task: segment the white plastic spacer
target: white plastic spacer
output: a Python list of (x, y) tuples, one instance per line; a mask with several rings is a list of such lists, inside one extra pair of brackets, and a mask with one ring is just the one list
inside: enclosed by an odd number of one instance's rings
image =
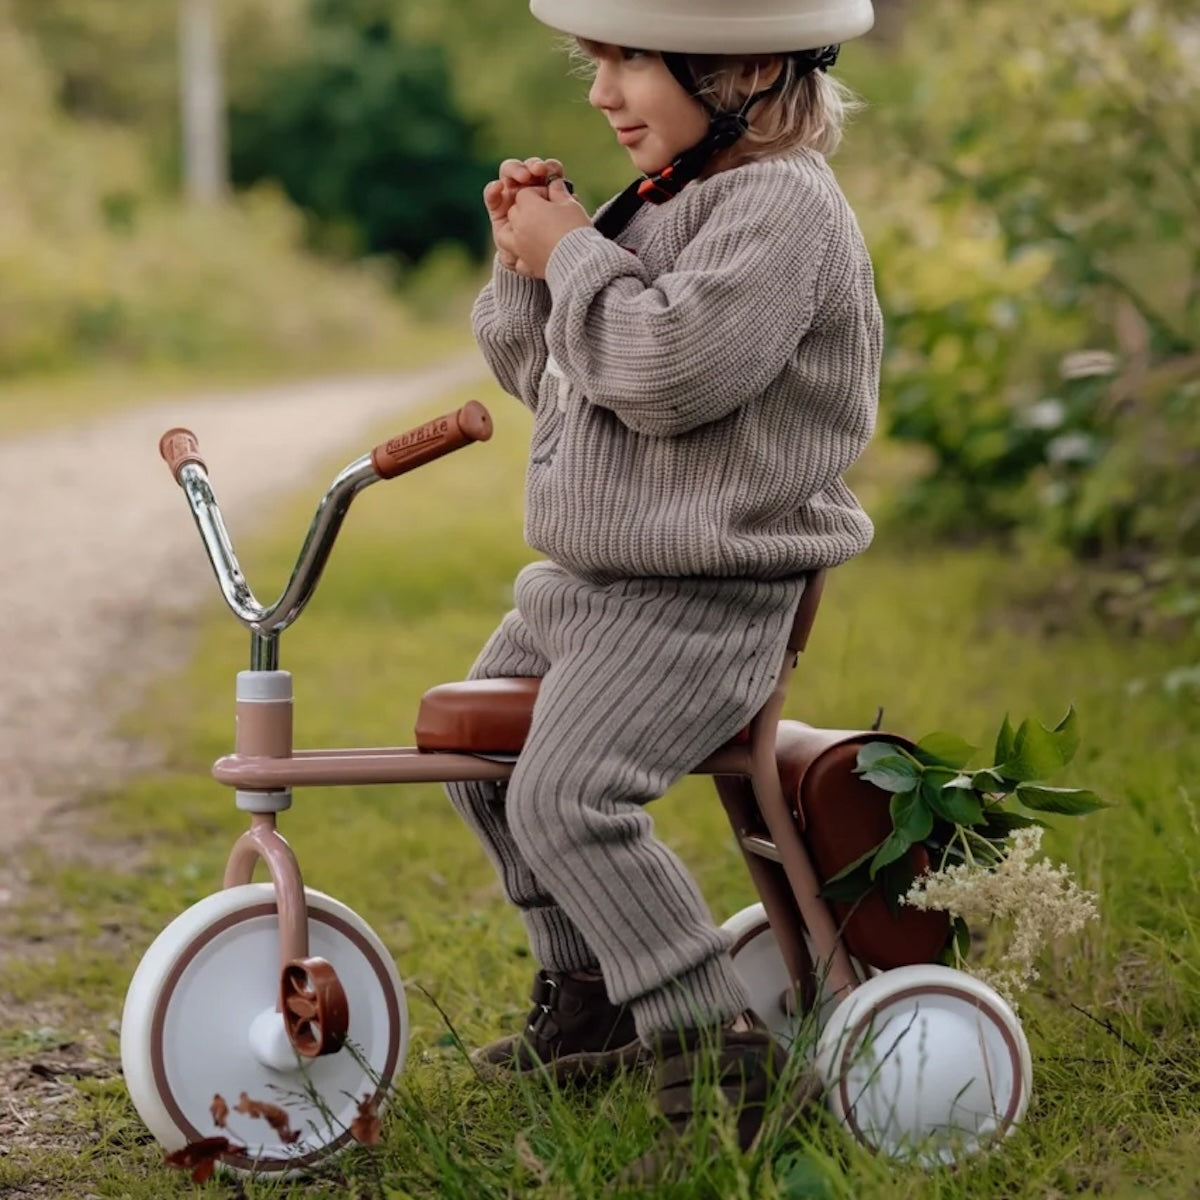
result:
[(239, 671), (237, 678), (236, 700), (244, 702), (268, 702), (293, 701), (292, 674), (287, 671)]
[(249, 1031), (249, 1046), (254, 1058), (265, 1067), (281, 1073), (296, 1073), (301, 1070), (302, 1064), (288, 1037), (282, 1015), (272, 1008), (265, 1009), (252, 1021)]
[(276, 791), (253, 791), (237, 790), (235, 794), (236, 798), (236, 805), (239, 810), (254, 813), (276, 813), (288, 810), (292, 805), (292, 793), (290, 788)]

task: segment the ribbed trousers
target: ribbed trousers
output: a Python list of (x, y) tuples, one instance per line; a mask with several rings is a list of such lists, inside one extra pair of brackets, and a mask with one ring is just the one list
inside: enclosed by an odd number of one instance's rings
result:
[(470, 677), (541, 676), (542, 680), (528, 740), (507, 785), (457, 784), (447, 787), (454, 805), (480, 839), (501, 877), (506, 894), (524, 916), (534, 957), (548, 970), (601, 969), (612, 1002), (631, 1004), (640, 1033), (722, 1021), (744, 1010), (749, 1002), (728, 955), (728, 938), (717, 928), (698, 888), (675, 854), (655, 838), (646, 803), (658, 797), (747, 723), (769, 696), (780, 667), (803, 580), (635, 579), (602, 584), (587, 582), (548, 562), (525, 567), (516, 580), (515, 605), (486, 644)]

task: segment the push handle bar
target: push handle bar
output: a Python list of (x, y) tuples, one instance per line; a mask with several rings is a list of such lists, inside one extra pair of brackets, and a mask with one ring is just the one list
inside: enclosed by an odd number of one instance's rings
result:
[(477, 401), (471, 401), (455, 412), (445, 415), (379, 445), (370, 453), (373, 465), (380, 479), (391, 479), (473, 442), (490, 440), (493, 431), (492, 420), (486, 408)]
[(264, 606), (254, 597), (241, 570), (214, 495), (195, 435), (185, 428), (172, 428), (160, 438), (159, 449), (187, 498), (224, 598), (234, 615), (256, 635), (253, 666), (271, 669), (278, 656), (274, 645), (280, 633), (296, 620), (313, 593), (353, 498), (367, 486), (409, 471), (476, 441), (486, 441), (492, 436), (492, 421), (486, 407), (473, 400), (461, 408), (380, 444), (369, 454), (361, 456), (339, 473), (317, 508), (290, 579), (279, 599), (271, 607)]
[(159, 443), (159, 452), (167, 463), (174, 478), (179, 482), (181, 469), (189, 463), (195, 463), (206, 470), (206, 465), (199, 454), (198, 441), (194, 433), (183, 427), (175, 427), (163, 434)]

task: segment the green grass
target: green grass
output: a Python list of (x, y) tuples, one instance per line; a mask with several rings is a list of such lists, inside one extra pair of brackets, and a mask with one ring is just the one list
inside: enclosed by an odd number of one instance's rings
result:
[[(1014, 561), (993, 551), (917, 548), (885, 530), (872, 552), (833, 573), (811, 647), (794, 684), (788, 712), (818, 725), (867, 727), (883, 706), (886, 727), (914, 735), (945, 727), (983, 744), (1006, 712), (1054, 721), (1074, 702), (1082, 716), (1083, 746), (1066, 782), (1094, 788), (1116, 806), (1078, 823), (1060, 819), (1048, 848), (1101, 896), (1102, 919), (1052, 955), (1021, 1011), (1034, 1056), (1036, 1096), (1025, 1124), (999, 1152), (957, 1171), (924, 1172), (872, 1157), (821, 1118), (779, 1132), (753, 1157), (721, 1152), (686, 1181), (647, 1194), (670, 1196), (965, 1200), (969, 1197), (1193, 1197), (1200, 1146), (1200, 981), (1198, 977), (1200, 712), (1164, 692), (1162, 676), (1195, 648), (1121, 639), (1078, 611), (1055, 611), (1052, 637), (1041, 632), (1056, 564)], [(353, 1152), (307, 1183), (245, 1185), (247, 1197), (591, 1197), (652, 1138), (646, 1081), (634, 1078), (583, 1096), (518, 1082), (482, 1086), (463, 1062), (429, 993), (468, 1046), (509, 1031), (524, 1017), (532, 960), (489, 866), (436, 787), (302, 793), (281, 822), (312, 884), (346, 902), (370, 922), (395, 955), (408, 987), (414, 1037), (381, 1148)], [(423, 688), (462, 675), (508, 602), (512, 575), (531, 556), (521, 542), (521, 466), (527, 423), (510, 400), (482, 390), (498, 418), (497, 439), (360, 498), (311, 609), (283, 641), (283, 665), (295, 673), (297, 744), (405, 744)], [(193, 665), (161, 687), (129, 729), (166, 746), (166, 769), (92, 802), (98, 836), (135, 858), (119, 870), (41, 863), (33, 896), (10, 920), (9, 937), (42, 938), (0, 983), (0, 1061), (28, 1058), (41, 1033), (19, 1016), (35, 1009), (66, 1037), (90, 1033), (111, 1056), (124, 987), (145, 946), (176, 913), (216, 888), (226, 851), (243, 821), (206, 770), (231, 744), (232, 674), (245, 664), (245, 639), (228, 614), (213, 608), (203, 621)], [(116, 1079), (80, 1082), (72, 1119), (83, 1136), (69, 1149), (0, 1155), (0, 1190), (43, 1184), (51, 1195), (144, 1198), (192, 1194), (187, 1177), (165, 1170)], [(654, 806), (659, 832), (691, 865), (719, 920), (755, 899), (708, 784), (693, 779)], [(285, 507), (260, 543), (240, 548), (251, 584), (266, 594), (284, 580), (320, 482), (305, 501)], [(865, 470), (862, 491), (894, 469), (886, 455)], [(239, 1195), (229, 1182), (212, 1193)]]

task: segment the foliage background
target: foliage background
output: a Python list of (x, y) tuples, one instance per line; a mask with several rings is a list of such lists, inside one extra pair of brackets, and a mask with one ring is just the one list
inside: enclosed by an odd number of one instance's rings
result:
[[(1200, 23), (1194, 6), (1181, 0), (1074, 0), (1054, 5), (934, 1), (907, 28), (859, 145), (887, 147), (888, 172), (856, 173), (864, 188), (859, 202), (877, 263), (891, 333), (886, 388), (892, 433), (925, 448), (931, 468), (909, 496), (908, 513), (955, 532), (1038, 529), (1077, 556), (1117, 563), (1129, 573), (1118, 585), (1126, 600), (1151, 592), (1161, 613), (1179, 622), (1195, 615), (1200, 547), (1200, 495), (1194, 483), (1200, 450), (1200, 195), (1195, 168), (1200, 140)], [(1108, 607), (1144, 617), (1149, 605), (1122, 605), (1119, 593)]]
[[(913, 448), (913, 477), (897, 510), (904, 529), (954, 538), (1000, 537), (1025, 554), (1059, 553), (1091, 564), (1095, 603), (1131, 626), (1194, 634), (1200, 610), (1200, 302), (1200, 16), (1191, 0), (923, 0), (879, 0), (880, 32), (847, 48), (837, 71), (869, 101), (836, 164), (874, 255), (888, 331), (883, 400), (887, 432)], [(570, 74), (557, 36), (532, 20), (520, 0), (219, 0), (236, 194), (223, 208), (191, 213), (180, 205), (175, 5), (155, 0), (0, 0), (0, 378), (104, 362), (217, 362), (381, 345), (407, 312), (459, 319), (488, 257), (477, 192), (501, 156), (557, 154), (586, 202), (597, 203), (627, 182), (630, 166)]]

